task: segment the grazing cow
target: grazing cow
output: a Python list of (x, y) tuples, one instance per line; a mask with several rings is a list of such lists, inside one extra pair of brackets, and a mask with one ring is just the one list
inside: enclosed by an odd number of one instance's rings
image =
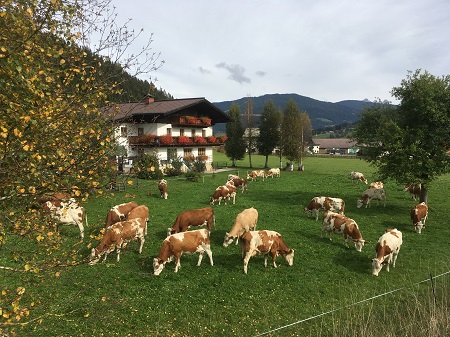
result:
[(258, 212), (254, 207), (245, 209), (240, 213), (237, 216), (231, 229), (229, 233), (227, 232), (224, 239), (223, 246), (226, 247), (233, 242), (234, 239), (236, 239), (236, 246), (238, 243), (240, 235), (241, 236), (246, 232), (256, 229), (258, 218)]
[(215, 220), (214, 211), (212, 207), (204, 207), (206, 208), (188, 210), (183, 212), (179, 213), (172, 227), (167, 230), (167, 236), (181, 232), (187, 231), (190, 227), (207, 226), (208, 230), (211, 230), (212, 227), (215, 227)]
[(91, 265), (95, 264), (104, 256), (103, 263), (109, 254), (115, 250), (117, 254), (117, 262), (120, 262), (120, 254), (122, 246), (127, 243), (135, 240), (139, 241), (139, 253), (140, 255), (145, 241), (146, 225), (146, 220), (141, 218), (133, 219), (115, 223), (106, 230), (100, 242), (96, 248), (92, 248), (89, 263)]
[(212, 252), (210, 248), (210, 240), (209, 231), (206, 229), (199, 229), (201, 230), (196, 230), (179, 233), (171, 235), (164, 240), (161, 248), (158, 257), (153, 260), (154, 275), (159, 275), (162, 271), (164, 269), (165, 263), (170, 262), (175, 258), (176, 267), (175, 268), (175, 273), (181, 268), (180, 259), (182, 253), (199, 253), (199, 257), (197, 266), (200, 266), (203, 257), (203, 253), (206, 252), (210, 260), (211, 267), (213, 264)]
[(167, 181), (165, 179), (161, 179), (158, 184), (158, 190), (159, 188), (161, 198), (167, 199), (168, 198), (167, 185)]
[(219, 206), (222, 200), (223, 200), (226, 206), (227, 203), (226, 200), (231, 198), (232, 196), (233, 200), (233, 204), (235, 204), (235, 200), (236, 192), (234, 192), (234, 193), (227, 188), (227, 186), (224, 185), (217, 187), (210, 199), (210, 205), (214, 205), (217, 199)]
[(144, 219), (146, 223), (145, 231), (145, 235), (147, 235), (147, 227), (149, 216), (149, 210), (147, 206), (145, 205), (141, 205), (133, 209), (129, 212), (127, 216), (127, 220), (130, 220), (138, 218)]
[(233, 205), (235, 202), (235, 200), (237, 188), (234, 184), (235, 183), (231, 180), (232, 181), (227, 181), (225, 185), (228, 189), (230, 193), (230, 194), (229, 198), (233, 198)]
[(267, 267), (267, 259), (269, 254), (271, 255), (273, 262), (273, 266), (277, 269), (276, 260), (278, 254), (282, 255), (286, 260), (289, 266), (293, 266), (294, 250), (289, 248), (279, 233), (274, 231), (266, 230), (262, 230), (258, 231), (250, 231), (243, 234), (240, 238), (240, 243), (242, 251), (242, 257), (244, 261), (244, 273), (247, 274), (248, 264), (251, 257), (258, 254), (264, 254), (264, 266)]
[(250, 180), (255, 181), (257, 177), (262, 177), (263, 182), (264, 181), (266, 176), (266, 172), (263, 170), (255, 170), (247, 174), (247, 179), (252, 179)]
[(126, 217), (131, 210), (137, 207), (138, 207), (138, 203), (134, 201), (131, 202), (125, 203), (124, 203), (117, 205), (113, 207), (108, 211), (104, 228), (107, 228), (112, 225), (118, 222), (122, 221), (126, 219)]
[(421, 184), (414, 184), (410, 183), (412, 184), (406, 184), (404, 188), (404, 191), (408, 191), (411, 195), (411, 198), (415, 200), (418, 199), (420, 199), (421, 191), (422, 191)]
[(267, 177), (271, 177), (275, 176), (280, 177), (280, 168), (273, 168), (269, 169), (267, 173)]
[(88, 225), (87, 216), (85, 210), (82, 206), (79, 206), (75, 199), (72, 198), (65, 201), (56, 200), (50, 201), (46, 201), (42, 206), (44, 210), (49, 211), (53, 218), (62, 224), (73, 224), (77, 225), (80, 231), (80, 236), (82, 240), (84, 237), (84, 230), (83, 221), (85, 220), (87, 227)]
[[(247, 181), (246, 179), (238, 177), (239, 176), (229, 175), (228, 178), (228, 182), (233, 182), (233, 183), (236, 188), (241, 187), (241, 188), (242, 194), (246, 188), (248, 191)], [(232, 176), (231, 178), (229, 177)]]
[(324, 232), (327, 232), (330, 240), (332, 240), (331, 235), (332, 232), (344, 235), (344, 245), (349, 249), (348, 241), (354, 241), (355, 249), (359, 252), (361, 252), (362, 248), (367, 241), (363, 239), (362, 235), (356, 222), (352, 219), (340, 214), (328, 211), (323, 216), (321, 237), (323, 237)]
[(372, 182), (369, 186), (369, 188), (381, 189), (385, 187), (384, 186), (383, 182), (379, 181), (375, 182)]
[(237, 175), (231, 174), (229, 174), (227, 178), (227, 180), (232, 180), (237, 178), (241, 178)]
[(366, 183), (364, 184), (368, 184), (368, 182), (367, 180), (362, 173), (353, 171), (350, 174), (350, 179), (353, 181), (360, 181)]
[(389, 266), (391, 263), (394, 268), (395, 266), (396, 260), (402, 244), (402, 233), (396, 229), (387, 229), (383, 235), (379, 239), (377, 243), (375, 248), (376, 252), (376, 258), (372, 259), (372, 274), (377, 276), (381, 270), (383, 265), (386, 265), (386, 269), (389, 273)]
[(428, 215), (428, 208), (425, 202), (416, 205), (412, 207), (410, 211), (410, 215), (414, 228), (415, 231), (420, 234), (423, 228), (425, 228), (425, 223), (427, 219)]
[(386, 194), (384, 189), (382, 188), (370, 188), (365, 190), (360, 198), (357, 202), (357, 208), (361, 208), (365, 203), (365, 208), (366, 208), (370, 207), (370, 203), (372, 199), (377, 200), (377, 206), (381, 200), (382, 201), (385, 208), (386, 202)]
[(304, 209), (306, 212), (308, 217), (311, 217), (311, 214), (314, 213), (316, 222), (318, 219), (318, 215), (320, 210), (330, 211), (337, 212), (344, 214), (345, 207), (345, 203), (342, 199), (338, 198), (334, 198), (328, 197), (321, 196), (317, 197), (314, 197), (310, 202)]

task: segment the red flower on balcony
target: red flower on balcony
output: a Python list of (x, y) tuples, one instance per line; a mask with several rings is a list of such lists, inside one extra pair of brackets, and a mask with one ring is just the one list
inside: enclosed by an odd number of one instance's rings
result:
[(202, 123), (209, 126), (210, 124), (211, 126), (212, 119), (208, 117), (201, 117), (200, 119)]
[(161, 145), (168, 145), (173, 143), (173, 137), (171, 135), (167, 134), (166, 135), (160, 136), (159, 140)]
[(179, 136), (177, 142), (179, 143), (177, 144), (183, 145), (188, 144), (192, 142), (191, 138), (186, 136)]
[(208, 136), (207, 139), (208, 143), (214, 143), (218, 140), (217, 139), (216, 137), (211, 135), (212, 136)]
[(195, 124), (197, 123), (197, 119), (198, 118), (189, 116), (188, 118), (187, 116), (187, 120), (188, 124)]
[(194, 142), (198, 144), (206, 144), (207, 142), (205, 138), (201, 137), (194, 137)]
[(227, 140), (227, 136), (225, 135), (223, 135), (217, 138), (218, 142), (223, 143)]

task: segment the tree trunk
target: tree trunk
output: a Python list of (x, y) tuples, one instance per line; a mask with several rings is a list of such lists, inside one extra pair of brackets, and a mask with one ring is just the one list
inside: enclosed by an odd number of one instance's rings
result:
[(421, 185), (421, 189), (420, 200), (418, 201), (423, 202), (425, 202), (427, 205), (427, 201), (428, 191), (426, 187), (427, 186)]

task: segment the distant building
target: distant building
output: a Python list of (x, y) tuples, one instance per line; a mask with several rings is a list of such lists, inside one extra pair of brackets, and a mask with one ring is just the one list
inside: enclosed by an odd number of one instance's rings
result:
[(179, 99), (156, 101), (151, 96), (147, 96), (142, 102), (124, 103), (118, 103), (104, 111), (117, 125), (115, 133), (115, 138), (119, 146), (125, 149), (125, 167), (131, 167), (133, 159), (145, 153), (157, 154), (163, 166), (167, 164), (170, 158), (177, 157), (201, 157), (205, 159), (208, 169), (213, 161), (213, 147), (224, 144), (224, 138), (217, 138), (213, 136), (213, 126), (217, 123), (226, 123), (230, 121), (228, 115), (204, 98)]
[(358, 152), (359, 148), (356, 144), (356, 141), (352, 141), (347, 138), (313, 138), (313, 154), (335, 154), (350, 155), (354, 155)]

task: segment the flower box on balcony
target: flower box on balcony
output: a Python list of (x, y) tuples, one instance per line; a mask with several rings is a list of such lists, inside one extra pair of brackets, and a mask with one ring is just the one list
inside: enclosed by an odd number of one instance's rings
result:
[(201, 117), (200, 119), (202, 123), (202, 124), (210, 126), (208, 125), (212, 125), (211, 124), (212, 119), (207, 117)]
[(206, 144), (207, 142), (205, 138), (201, 137), (194, 137), (194, 142), (198, 144)]
[(184, 136), (179, 136), (177, 140), (177, 143), (181, 145), (185, 145), (191, 143), (192, 143), (192, 141), (190, 137)]
[(172, 136), (167, 134), (167, 135), (160, 136), (159, 141), (161, 145), (168, 145), (173, 143), (173, 138)]
[(208, 136), (207, 139), (208, 143), (215, 143), (217, 142), (217, 138), (214, 136)]
[(195, 117), (187, 117), (187, 123), (190, 124), (195, 124), (193, 125), (197, 124), (198, 119)]

